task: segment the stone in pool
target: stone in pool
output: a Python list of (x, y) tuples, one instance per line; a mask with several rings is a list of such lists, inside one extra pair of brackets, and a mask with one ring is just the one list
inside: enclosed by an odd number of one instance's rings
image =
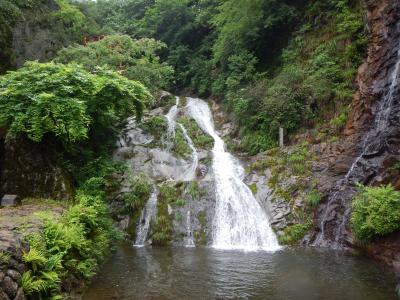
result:
[(17, 195), (4, 195), (2, 199), (1, 200), (1, 206), (7, 207), (16, 206), (21, 204), (21, 200), (19, 196)]

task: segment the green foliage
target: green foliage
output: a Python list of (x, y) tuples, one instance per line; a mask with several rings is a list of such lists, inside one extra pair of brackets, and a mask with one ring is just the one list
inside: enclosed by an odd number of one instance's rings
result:
[(188, 189), (188, 193), (192, 198), (193, 200), (198, 199), (200, 198), (200, 194), (199, 185), (197, 181), (193, 181), (189, 183)]
[(39, 37), (43, 39), (43, 48), (40, 55), (44, 57), (51, 57), (58, 49), (71, 43), (81, 41), (86, 34), (97, 34), (99, 30), (98, 25), (94, 23), (82, 13), (80, 9), (66, 0), (45, 1), (41, 0), (0, 0), (0, 74), (10, 69), (15, 68), (15, 50), (13, 46), (13, 30), (18, 22), (24, 22), (29, 25), (30, 31), (27, 36), (28, 38), (39, 29), (43, 32), (49, 28), (49, 32), (44, 38), (42, 33)]
[(317, 207), (319, 204), (322, 198), (321, 194), (316, 190), (312, 190), (311, 192), (307, 194), (305, 200), (306, 204), (310, 206), (311, 207)]
[(82, 279), (88, 279), (94, 275), (100, 263), (104, 260), (110, 249), (111, 242), (119, 236), (113, 228), (108, 209), (104, 201), (104, 194), (101, 189), (93, 191), (91, 195), (85, 193), (89, 190), (87, 186), (83, 189), (78, 191), (76, 199), (77, 203), (64, 212), (60, 219), (56, 219), (53, 215), (41, 214), (44, 225), (42, 233), (30, 234), (27, 238), (31, 249), (23, 255), (23, 260), (29, 269), (22, 277), (21, 284), (26, 295), (35, 298), (57, 296), (59, 291), (58, 286), (61, 280), (73, 275)]
[(191, 153), (192, 151), (188, 144), (188, 143), (185, 138), (181, 128), (177, 125), (175, 132), (174, 140), (173, 141), (174, 143), (172, 149), (171, 149), (174, 154), (179, 157), (183, 158), (188, 157)]
[(152, 134), (155, 138), (160, 139), (163, 133), (167, 131), (168, 125), (167, 127), (167, 122), (165, 118), (160, 116), (154, 116), (144, 120), (144, 122), (139, 126), (146, 132)]
[(142, 209), (144, 207), (150, 196), (151, 190), (151, 185), (142, 177), (144, 176), (136, 176), (132, 178), (129, 190), (130, 192), (125, 195), (124, 198), (125, 205), (127, 206), (129, 210)]
[(66, 0), (55, 0), (55, 1), (59, 7), (59, 11), (58, 9), (53, 15), (54, 17), (62, 22), (64, 26), (64, 28), (68, 28), (69, 30), (76, 31), (82, 29), (83, 23), (84, 25), (85, 18), (84, 14), (76, 7), (72, 5)]
[(304, 144), (297, 145), (299, 146), (293, 148), (291, 152), (287, 154), (286, 159), (285, 157), (286, 164), (291, 170), (295, 175), (303, 175), (307, 174), (310, 170), (310, 164), (314, 159), (314, 158), (308, 147), (309, 146), (307, 142), (302, 143)]
[(279, 236), (278, 240), (281, 245), (291, 245), (296, 244), (299, 240), (303, 238), (307, 232), (311, 229), (312, 225), (311, 223), (306, 223), (304, 224), (297, 224), (291, 225), (285, 228), (284, 231), (283, 235)]
[(86, 45), (74, 45), (59, 51), (54, 61), (64, 63), (78, 63), (83, 66), (90, 72), (94, 72), (98, 66), (105, 66), (132, 80), (138, 81), (142, 83), (152, 91), (168, 88), (171, 81), (173, 70), (170, 66), (165, 63), (161, 63), (159, 58), (156, 53), (162, 50), (167, 46), (163, 43), (152, 39), (146, 38), (135, 40), (125, 35), (109, 35), (98, 41), (91, 42)]
[(6, 265), (8, 264), (11, 257), (12, 256), (8, 253), (4, 251), (0, 251), (0, 265), (4, 264)]
[(40, 142), (47, 133), (56, 137), (68, 148), (72, 143), (86, 139), (90, 128), (99, 129), (112, 127), (115, 123), (122, 120), (128, 116), (135, 113), (140, 117), (145, 103), (152, 97), (141, 84), (129, 80), (113, 72), (99, 69), (96, 75), (90, 74), (77, 65), (66, 65), (50, 63), (41, 64), (32, 61), (17, 71), (8, 73), (0, 78), (0, 126), (5, 126), (9, 128), (8, 137), (23, 133), (36, 142)]
[(205, 211), (201, 211), (197, 214), (197, 218), (201, 226), (201, 229), (198, 231), (197, 229), (194, 233), (194, 236), (196, 244), (199, 245), (206, 245), (207, 240), (206, 239), (206, 234), (207, 218), (206, 213)]
[(376, 187), (366, 187), (359, 185), (360, 191), (353, 199), (352, 205), (351, 226), (356, 238), (362, 242), (366, 242), (376, 236), (383, 236), (400, 229), (400, 192), (395, 190), (391, 185)]
[(256, 195), (258, 190), (257, 185), (258, 184), (254, 183), (249, 186), (249, 187), (253, 194), (254, 195)]
[(173, 229), (172, 218), (169, 214), (168, 209), (168, 205), (180, 207), (186, 205), (185, 201), (181, 198), (183, 185), (181, 184), (174, 185), (165, 183), (159, 187), (159, 192), (157, 206), (157, 216), (155, 220), (151, 222), (151, 230), (152, 234), (151, 237), (153, 245), (162, 246), (168, 245), (172, 239)]
[(194, 144), (197, 150), (198, 149), (212, 149), (214, 142), (213, 138), (207, 134), (202, 131), (202, 130), (197, 124), (195, 120), (187, 118), (186, 116), (183, 116), (178, 119), (178, 122), (182, 124), (186, 129)]

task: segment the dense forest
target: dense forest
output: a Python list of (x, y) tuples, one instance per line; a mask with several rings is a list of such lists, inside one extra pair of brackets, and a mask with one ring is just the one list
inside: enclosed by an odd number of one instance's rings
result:
[[(267, 201), (272, 227), (281, 246), (298, 244), (339, 248), (369, 248), (374, 257), (393, 267), (397, 265), (397, 234), (400, 227), (400, 173), (395, 116), (391, 115), (398, 100), (397, 26), (400, 7), (395, 1), (319, 0), (0, 0), (0, 195), (16, 194), (23, 199), (23, 205), (53, 206), (53, 214), (40, 206), (34, 214), (42, 225), (38, 230), (29, 230), (31, 225), (15, 225), (25, 229), (15, 238), (27, 247), (14, 253), (0, 248), (0, 275), (7, 270), (10, 261), (19, 261), (25, 266), (14, 279), (16, 288), (3, 287), (0, 276), (0, 299), (26, 299), (57, 299), (71, 293), (94, 276), (118, 241), (133, 239), (140, 234), (131, 228), (141, 224), (141, 211), (146, 211), (154, 193), (158, 193), (156, 218), (148, 221), (152, 246), (174, 245), (177, 223), (185, 221), (180, 210), (188, 202), (206, 197), (214, 187), (203, 187), (200, 178), (203, 169), (212, 171), (210, 176), (219, 176), (213, 161), (218, 155), (219, 136), (199, 121), (190, 109), (194, 98), (208, 99), (218, 129), (228, 150), (238, 155), (246, 164), (244, 181), (256, 202)], [(153, 157), (143, 157), (137, 148), (117, 159), (121, 138), (128, 128), (134, 132), (124, 147), (144, 132), (140, 147), (167, 152), (177, 159), (176, 170), (187, 160), (196, 161), (193, 178), (152, 178), (145, 166)], [(196, 211), (199, 229), (193, 233), (195, 245), (208, 245), (208, 214)], [(379, 238), (389, 237), (391, 244), (384, 249), (390, 254), (379, 256)], [(279, 147), (279, 128), (284, 130), (284, 147)], [(121, 229), (122, 216), (129, 216), (129, 226)], [(260, 200), (264, 185), (270, 198)], [(135, 154), (140, 162), (140, 173), (133, 163)], [(155, 137), (149, 143), (145, 134)]]

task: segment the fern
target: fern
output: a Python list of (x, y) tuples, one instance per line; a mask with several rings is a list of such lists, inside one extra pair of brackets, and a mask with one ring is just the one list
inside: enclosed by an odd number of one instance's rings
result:
[(23, 254), (22, 259), (23, 261), (31, 266), (33, 271), (35, 272), (47, 262), (46, 258), (44, 255), (44, 253), (32, 247), (31, 247), (29, 251), (29, 252)]
[(0, 265), (3, 264), (8, 264), (9, 260), (10, 260), (11, 256), (9, 253), (2, 251), (0, 251)]

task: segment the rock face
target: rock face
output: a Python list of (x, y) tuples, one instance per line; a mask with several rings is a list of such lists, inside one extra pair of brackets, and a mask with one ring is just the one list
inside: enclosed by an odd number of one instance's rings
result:
[(15, 59), (14, 63), (16, 67), (20, 67), (27, 61), (32, 61), (36, 60), (43, 61), (47, 61), (55, 56), (58, 50), (70, 43), (67, 34), (60, 36), (66, 30), (58, 26), (56, 22), (52, 20), (52, 14), (59, 9), (59, 7), (54, 0), (43, 0), (42, 3), (32, 9), (26, 9), (23, 11), (24, 17), (14, 26), (12, 34), (13, 36), (12, 46)]
[[(321, 182), (327, 181), (324, 188), (329, 194), (326, 200), (320, 207), (316, 215), (314, 232), (305, 239), (303, 243), (318, 246), (339, 247), (354, 247), (355, 242), (352, 236), (349, 226), (349, 218), (351, 211), (351, 199), (355, 192), (353, 187), (355, 182), (359, 182), (371, 185), (385, 183), (397, 184), (393, 172), (389, 171), (392, 166), (400, 160), (400, 67), (400, 2), (396, 0), (382, 0), (378, 1), (366, 1), (369, 36), (368, 56), (365, 62), (359, 69), (357, 81), (360, 88), (353, 101), (350, 119), (346, 126), (345, 133), (347, 137), (340, 147), (347, 150), (333, 154), (333, 160), (321, 174)], [(376, 240), (368, 247), (368, 251), (374, 256), (394, 266), (400, 264), (400, 257), (393, 255), (393, 249), (399, 249), (396, 235)], [(329, 178), (336, 178), (332, 182)]]
[(73, 190), (70, 180), (56, 164), (57, 158), (55, 150), (47, 143), (35, 143), (23, 137), (22, 137), (4, 143), (0, 159), (3, 163), (0, 166), (0, 196), (7, 194), (17, 195), (22, 198), (29, 197), (64, 199), (72, 198)]
[[(172, 231), (171, 244), (175, 246), (202, 245), (210, 243), (212, 238), (211, 233), (212, 222), (215, 210), (215, 190), (211, 165), (211, 153), (208, 149), (196, 148), (196, 159), (194, 163), (192, 154), (182, 156), (175, 152), (177, 129), (182, 125), (178, 121), (180, 117), (186, 116), (184, 103), (178, 103), (176, 115), (172, 119), (172, 123), (168, 123), (168, 109), (175, 109), (168, 106), (159, 107), (149, 112), (144, 118), (143, 123), (139, 124), (133, 119), (129, 119), (125, 128), (121, 133), (117, 145), (118, 147), (114, 154), (114, 159), (125, 162), (129, 167), (129, 172), (123, 176), (129, 179), (129, 173), (146, 179), (152, 186), (153, 191), (158, 190), (164, 185), (170, 185), (175, 191), (179, 191), (179, 195), (180, 205), (168, 204), (168, 217), (171, 221)], [(122, 188), (112, 199), (111, 210), (117, 213), (113, 216), (120, 228), (126, 230), (130, 233), (136, 231), (141, 221), (140, 212), (128, 212), (123, 210), (123, 195), (130, 192), (129, 180), (122, 180)], [(160, 128), (156, 131), (147, 129), (142, 125), (155, 118), (161, 118), (166, 124), (165, 128)], [(157, 101), (159, 105), (166, 103), (171, 94), (164, 92)], [(145, 243), (151, 243), (152, 226), (150, 226)], [(186, 175), (195, 162), (194, 177)], [(175, 124), (175, 133), (169, 132), (171, 124)], [(155, 216), (150, 219), (154, 222)], [(136, 239), (133, 233), (132, 239)], [(137, 228), (132, 230), (131, 226)]]

